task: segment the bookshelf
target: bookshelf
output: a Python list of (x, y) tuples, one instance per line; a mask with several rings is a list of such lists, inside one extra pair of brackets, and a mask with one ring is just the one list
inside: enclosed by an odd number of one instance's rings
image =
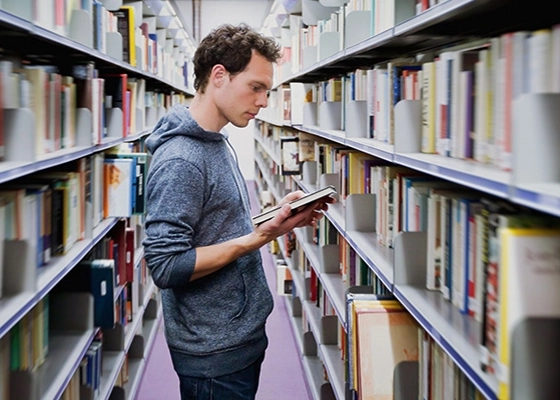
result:
[[(70, 2), (24, 0), (1, 0), (0, 8), (0, 150), (0, 399), (131, 399), (135, 397), (162, 312), (158, 292), (144, 263), (141, 243), (143, 219), (137, 187), (146, 176), (126, 177), (134, 203), (129, 214), (111, 214), (106, 210), (105, 158), (109, 153), (135, 160), (134, 165), (141, 169), (138, 153), (143, 153), (143, 142), (159, 118), (174, 104), (187, 103), (192, 96), (192, 68), (189, 57), (192, 47), (166, 1), (139, 1), (115, 0)], [(85, 273), (87, 262), (101, 259), (110, 260), (111, 289), (97, 297), (92, 289), (72, 288), (77, 277)], [(124, 35), (116, 29), (115, 11), (123, 8), (135, 11), (135, 18), (129, 28), (129, 46), (134, 46), (135, 57), (126, 59), (123, 50)], [(108, 77), (118, 77), (125, 93), (123, 97), (102, 84)], [(94, 323), (102, 307), (111, 314), (110, 327), (102, 328)], [(55, 179), (61, 179), (60, 196), (55, 204)], [(43, 80), (35, 80), (30, 70), (39, 70)], [(82, 375), (88, 364), (98, 374)], [(65, 249), (53, 250), (55, 243)], [(100, 280), (101, 289), (108, 283)], [(85, 385), (80, 375), (88, 379)]]
[[(301, 352), (304, 365), (320, 363), (319, 369), (304, 368), (314, 399), (355, 399), (356, 392), (348, 380), (350, 366), (342, 339), (352, 335), (347, 306), (348, 292), (364, 290), (363, 286), (352, 286), (344, 271), (340, 243), (344, 243), (407, 311), (429, 338), (432, 354), (443, 354), (442, 364), (449, 365), (453, 372), (438, 378), (444, 381), (460, 376), (461, 390), (469, 391), (469, 398), (503, 399), (544, 398), (556, 385), (545, 378), (521, 380), (523, 367), (546, 373), (538, 364), (552, 365), (545, 346), (517, 342), (518, 348), (511, 344), (513, 365), (497, 364), (495, 373), (484, 370), (482, 360), (488, 356), (480, 349), (482, 336), (487, 335), (486, 317), (478, 318), (449, 301), (437, 290), (427, 289), (429, 228), (404, 230), (392, 237), (392, 246), (382, 244), (384, 232), (379, 219), (385, 203), (379, 192), (347, 192), (343, 175), (346, 167), (334, 163), (334, 169), (319, 174), (317, 146), (313, 161), (302, 161), (300, 176), (282, 176), (277, 142), (281, 136), (294, 135), (364, 155), (382, 165), (407, 169), (409, 173), (433, 179), (456, 190), (477, 193), (479, 198), (490, 198), (554, 222), (560, 214), (560, 182), (556, 154), (560, 148), (558, 141), (558, 91), (549, 87), (520, 95), (511, 100), (500, 97), (488, 106), (495, 114), (491, 116), (504, 125), (494, 129), (511, 138), (511, 145), (495, 142), (502, 154), (492, 162), (480, 162), (472, 156), (449, 156), (423, 151), (423, 107), (429, 97), (405, 98), (388, 107), (394, 126), (386, 125), (388, 139), (376, 137), (379, 132), (369, 133), (368, 118), (385, 118), (385, 114), (369, 114), (371, 92), (366, 90), (367, 98), (354, 99), (347, 93), (336, 99), (322, 100), (320, 94), (335, 78), (342, 79), (342, 88), (356, 70), (379, 70), (406, 57), (408, 63), (421, 65), (439, 59), (441, 52), (461, 52), (483, 44), (496, 49), (516, 33), (523, 36), (526, 45), (544, 29), (557, 33), (558, 16), (549, 15), (545, 4), (540, 2), (529, 8), (525, 2), (513, 0), (487, 1), (449, 0), (436, 2), (394, 1), (393, 19), (380, 30), (370, 18), (369, 32), (363, 32), (367, 16), (382, 15), (379, 8), (350, 9), (360, 2), (330, 0), (278, 2), (271, 8), (277, 18), (269, 18), (263, 29), (290, 50), (291, 57), (276, 68), (275, 87), (267, 109), (261, 110), (255, 133), (255, 173), (259, 192), (270, 193), (277, 202), (290, 190), (299, 189), (309, 192), (327, 184), (334, 184), (342, 195), (326, 214), (326, 225), (337, 230), (338, 240), (317, 244), (317, 233), (310, 229), (296, 230), (294, 238), (281, 238), (271, 251), (286, 262), (292, 274), (294, 293), (285, 300), (292, 310), (294, 333), (302, 339)], [(433, 393), (427, 395), (426, 382), (435, 375), (431, 366), (428, 379), (426, 373), (412, 367), (405, 372), (405, 379), (418, 379), (422, 398), (439, 398)], [(326, 310), (310, 299), (313, 274), (317, 276), (322, 293), (329, 303)], [(560, 304), (554, 303), (556, 308), (537, 321), (555, 331)], [(501, 327), (504, 344), (520, 337)], [(525, 80), (538, 81), (539, 69), (534, 68)], [(302, 89), (314, 94), (312, 101), (303, 101)], [(559, 70), (555, 60), (545, 77)], [(322, 28), (335, 20), (339, 30)], [(400, 391), (395, 387), (395, 398), (410, 398)], [(538, 354), (538, 360), (529, 363), (527, 354)], [(389, 103), (389, 97), (377, 97), (375, 101)], [(438, 393), (442, 398), (452, 395), (448, 392)], [(523, 51), (535, 55), (528, 46)], [(473, 108), (475, 116), (483, 114)], [(326, 25), (320, 20), (331, 18)], [(554, 85), (551, 80), (541, 85)], [(376, 7), (375, 2), (363, 2)]]

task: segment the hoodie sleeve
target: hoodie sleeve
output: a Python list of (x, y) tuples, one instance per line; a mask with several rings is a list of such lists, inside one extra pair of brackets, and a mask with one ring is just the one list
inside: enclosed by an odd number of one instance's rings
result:
[(204, 177), (200, 170), (191, 163), (183, 159), (169, 159), (157, 166), (150, 174), (147, 184), (147, 196), (148, 196), (145, 227), (146, 237), (143, 242), (145, 252), (144, 256), (155, 283), (159, 287), (164, 289), (187, 285), (192, 275), (196, 259), (196, 253), (193, 244), (193, 231), (200, 218), (204, 200)]

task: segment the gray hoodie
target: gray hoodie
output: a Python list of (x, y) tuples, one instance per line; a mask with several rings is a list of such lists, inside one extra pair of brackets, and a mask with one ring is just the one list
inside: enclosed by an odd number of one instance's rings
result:
[(176, 371), (183, 375), (199, 377), (215, 377), (235, 372), (251, 364), (263, 354), (266, 347), (265, 322), (273, 307), (273, 300), (266, 281), (259, 251), (255, 251), (205, 277), (189, 282), (196, 260), (196, 247), (212, 245), (248, 234), (253, 230), (246, 184), (237, 164), (232, 148), (223, 134), (204, 130), (195, 122), (186, 106), (176, 105), (159, 121), (146, 141), (147, 150), (152, 154), (147, 181), (147, 209), (145, 225), (144, 256), (155, 283), (161, 289), (166, 337)]

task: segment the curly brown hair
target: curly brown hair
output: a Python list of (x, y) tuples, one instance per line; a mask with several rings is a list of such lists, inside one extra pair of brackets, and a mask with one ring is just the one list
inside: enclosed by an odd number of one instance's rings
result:
[(253, 50), (257, 52), (269, 61), (273, 63), (277, 62), (281, 57), (281, 47), (274, 39), (263, 36), (246, 24), (243, 23), (237, 26), (227, 24), (221, 25), (210, 32), (201, 42), (196, 50), (193, 58), (195, 79), (193, 84), (196, 91), (200, 90), (202, 94), (207, 85), (212, 68), (218, 64), (223, 65), (230, 74), (234, 75), (243, 71), (247, 66), (251, 59)]

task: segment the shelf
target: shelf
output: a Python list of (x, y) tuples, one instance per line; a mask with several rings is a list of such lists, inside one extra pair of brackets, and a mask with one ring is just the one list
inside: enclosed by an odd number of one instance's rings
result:
[(102, 351), (102, 357), (103, 361), (102, 366), (102, 375), (100, 388), (100, 392), (96, 399), (109, 399), (110, 396), (115, 383), (123, 365), (125, 358), (125, 353), (121, 351)]
[(346, 240), (353, 248), (356, 252), (366, 263), (381, 280), (387, 288), (392, 289), (394, 281), (394, 273), (393, 269), (394, 261), (394, 255), (392, 249), (379, 244), (378, 235), (374, 232), (367, 233), (354, 231), (348, 231), (343, 233)]
[(319, 280), (320, 280), (323, 287), (326, 292), (330, 302), (343, 326), (346, 326), (346, 315), (345, 306), (346, 302), (345, 295), (345, 287), (340, 274), (329, 274), (321, 272), (321, 267), (317, 247), (318, 245), (300, 242), (310, 263), (315, 270)]
[(482, 371), (479, 366), (480, 356), (479, 348), (481, 329), (480, 324), (467, 315), (463, 314), (449, 302), (445, 300), (440, 293), (428, 291), (424, 289), (405, 285), (394, 285), (394, 295), (407, 309), (420, 324), (449, 355), (466, 375), (488, 399), (496, 399), (497, 387), (497, 381)]
[(517, 203), (560, 217), (560, 183), (535, 183), (531, 184), (525, 184), (521, 186), (513, 188), (512, 200)]
[(135, 76), (143, 77), (151, 81), (192, 96), (192, 92), (183, 87), (178, 86), (163, 78), (146, 71), (141, 70), (123, 61), (110, 56), (58, 33), (42, 27), (14, 15), (4, 10), (0, 10), (0, 27), (19, 34), (9, 36), (9, 41), (4, 40), (3, 44), (8, 43), (10, 47), (16, 49), (24, 47), (29, 54), (47, 54), (59, 57), (66, 60), (74, 58), (77, 60), (86, 57), (102, 64), (106, 67), (115, 68), (126, 72)]
[(72, 376), (77, 369), (94, 337), (96, 330), (90, 330), (82, 333), (69, 333), (59, 334), (52, 332), (49, 336), (49, 353), (44, 364), (37, 371), (39, 383), (39, 390), (42, 399), (55, 399), (60, 398), (64, 390), (70, 381)]
[(311, 393), (314, 400), (321, 400), (321, 387), (325, 384), (323, 369), (323, 365), (319, 357), (315, 356), (304, 356), (302, 361), (304, 372), (305, 372)]
[(499, 197), (506, 198), (509, 196), (509, 191), (511, 179), (511, 174), (495, 167), (490, 167), (477, 162), (458, 159), (432, 154), (415, 153), (411, 154), (397, 154), (394, 155), (394, 162), (428, 174), (461, 184)]
[(394, 160), (394, 145), (389, 144), (378, 140), (365, 138), (346, 138), (345, 144), (349, 145), (351, 147), (361, 151), (365, 153), (381, 159), (393, 162)]
[(102, 221), (94, 230), (93, 239), (76, 242), (67, 255), (60, 257), (54, 257), (49, 264), (41, 268), (38, 275), (37, 286), (37, 290), (32, 293), (25, 292), (12, 296), (5, 296), (0, 299), (0, 321), (4, 321), (0, 328), (0, 337), (4, 335), (26, 314), (89, 252), (97, 242), (103, 238), (111, 229), (116, 224), (117, 219), (111, 218)]
[(345, 144), (345, 137), (343, 131), (331, 130), (323, 130), (316, 126), (299, 126), (296, 128), (302, 132), (310, 133), (317, 136), (327, 139), (340, 144)]
[(294, 339), (298, 350), (298, 354), (303, 354), (303, 334), (302, 321), (302, 317), (294, 317), (292, 312), (293, 306), (293, 299), (289, 296), (284, 296), (284, 300), (287, 310), (291, 313), (288, 315), (291, 326)]
[[(344, 400), (344, 370), (343, 361), (340, 356), (340, 349), (335, 345), (329, 345), (318, 343), (318, 356), (325, 368), (334, 392), (338, 400)], [(305, 301), (302, 305), (307, 315), (307, 320), (311, 328), (311, 331), (316, 339), (322, 337), (321, 317), (322, 319), (321, 311), (315, 304), (309, 301)]]

